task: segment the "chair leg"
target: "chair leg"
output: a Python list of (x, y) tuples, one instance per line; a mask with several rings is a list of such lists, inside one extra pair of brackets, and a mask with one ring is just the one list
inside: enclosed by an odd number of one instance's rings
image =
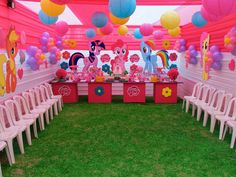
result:
[(12, 139), (10, 139), (6, 141), (7, 145), (9, 149), (9, 153), (11, 161), (11, 164), (15, 164), (15, 157), (13, 148), (13, 144)]
[(58, 99), (58, 103), (59, 111), (62, 111), (62, 103), (61, 99)]
[(186, 113), (188, 113), (190, 104), (188, 100), (186, 100)]
[(54, 109), (55, 115), (59, 115), (58, 114), (57, 102), (55, 102), (54, 105)]
[(225, 130), (224, 129), (222, 140), (224, 140), (224, 139), (229, 127), (226, 125)]
[(46, 123), (49, 124), (49, 114), (50, 110), (47, 110), (45, 113)]
[(185, 100), (186, 99), (183, 99), (182, 110), (184, 110)]
[(192, 108), (192, 117), (194, 117), (196, 109), (196, 107), (193, 103)]
[(200, 106), (198, 106), (197, 109), (197, 121), (200, 121), (202, 110)]
[(44, 120), (44, 116), (42, 112), (39, 117), (39, 121), (40, 129), (41, 131), (45, 129)]
[(8, 147), (8, 143), (5, 149), (8, 161), (10, 166), (12, 166), (12, 158), (10, 152), (10, 148)]
[(38, 138), (37, 127), (37, 122), (36, 119), (33, 125), (33, 129), (35, 138)]
[(215, 126), (216, 122), (215, 116), (213, 115), (211, 115), (211, 119), (210, 132), (213, 133), (214, 131)]
[(31, 146), (32, 144), (31, 136), (30, 125), (26, 128), (26, 136), (28, 144), (29, 145)]
[[(53, 107), (52, 106), (54, 105), (52, 105), (49, 110), (50, 114), (50, 119), (53, 120)], [(49, 118), (47, 123), (48, 125), (49, 123)]]
[(24, 147), (23, 142), (22, 133), (19, 133), (17, 136), (17, 140), (21, 154), (24, 154)]
[(206, 127), (207, 122), (209, 115), (207, 111), (204, 111), (204, 118), (203, 123), (203, 127)]
[(230, 148), (233, 148), (235, 143), (236, 135), (236, 127), (234, 127), (233, 129), (232, 138), (231, 136), (231, 141)]
[(222, 139), (224, 128), (225, 121), (220, 121), (220, 128), (219, 139), (222, 140)]

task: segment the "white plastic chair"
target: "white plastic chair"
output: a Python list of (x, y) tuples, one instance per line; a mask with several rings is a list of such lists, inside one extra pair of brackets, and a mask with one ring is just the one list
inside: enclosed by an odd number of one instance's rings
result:
[(11, 118), (10, 112), (6, 106), (0, 105), (0, 140), (5, 141), (9, 150), (9, 155), (10, 159), (9, 161), (10, 165), (13, 164), (15, 164), (15, 159), (13, 147), (13, 140), (16, 136), (17, 138), (17, 140), (19, 148), (21, 153), (24, 154), (24, 148), (22, 136), (22, 132), (23, 132), (22, 128), (18, 126), (14, 126), (12, 121)]
[(216, 110), (209, 110), (208, 113), (209, 114), (211, 115), (210, 118), (211, 119), (210, 132), (213, 133), (215, 128), (216, 120), (216, 115), (225, 115), (230, 101), (232, 98), (233, 97), (232, 94), (226, 93), (228, 94), (224, 94), (222, 102), (220, 104), (218, 109)]
[[(6, 143), (7, 142), (1, 141), (0, 142), (0, 151), (3, 151), (5, 149), (10, 166), (11, 164), (12, 166), (11, 161), (10, 154), (9, 153), (9, 149)], [(2, 177), (1, 163), (0, 166), (0, 177)]]
[(186, 112), (188, 112), (189, 108), (189, 100), (195, 99), (196, 98), (199, 91), (199, 87), (203, 84), (200, 82), (198, 82), (194, 85), (192, 95), (190, 96), (184, 96), (183, 100), (182, 109), (184, 109), (185, 101), (186, 103)]
[(51, 84), (47, 83), (45, 83), (45, 85), (48, 91), (49, 95), (51, 99), (56, 99), (58, 102), (58, 107), (59, 109), (57, 110), (62, 111), (62, 107), (64, 106), (63, 102), (63, 98), (62, 95), (54, 95), (53, 92)]
[(229, 129), (232, 129), (232, 135), (231, 139), (230, 148), (233, 148), (235, 143), (236, 135), (236, 121), (228, 121), (227, 120), (226, 125), (224, 133), (223, 138), (224, 139), (226, 133), (229, 127)]
[[(34, 120), (32, 119), (27, 119), (29, 120), (23, 119), (22, 119), (19, 106), (18, 105), (16, 101), (12, 100), (6, 100), (5, 103), (6, 107), (10, 110), (11, 117), (13, 124), (22, 128), (23, 131), (24, 129), (26, 133), (26, 135), (27, 141), (29, 145), (32, 145), (32, 141), (31, 136), (30, 126), (34, 124)], [(25, 126), (25, 129), (24, 128)]]
[(28, 92), (23, 92), (22, 95), (25, 99), (30, 112), (31, 113), (35, 114), (39, 114), (40, 116), (40, 121), (42, 130), (46, 129), (45, 128), (44, 121), (44, 114), (47, 121), (47, 118), (49, 121), (48, 115), (49, 117), (48, 112), (46, 109), (36, 109), (35, 103), (35, 99), (34, 96), (33, 96)]
[(55, 115), (58, 115), (58, 108), (57, 106), (58, 102), (57, 104), (58, 100), (56, 99), (51, 99), (48, 92), (47, 88), (43, 85), (40, 85), (40, 93), (42, 100), (44, 103), (45, 104), (47, 104), (54, 108), (54, 111)]
[(219, 139), (222, 140), (224, 129), (224, 127), (227, 121), (234, 121), (236, 118), (236, 98), (232, 98), (234, 99), (231, 99), (227, 108), (226, 114), (224, 115), (216, 115), (216, 120), (220, 122), (220, 128)]

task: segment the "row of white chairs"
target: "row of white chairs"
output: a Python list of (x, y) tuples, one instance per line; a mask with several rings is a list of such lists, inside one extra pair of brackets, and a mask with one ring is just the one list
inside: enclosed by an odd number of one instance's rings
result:
[[(54, 95), (52, 89), (51, 84), (46, 83), (39, 86), (29, 90), (19, 95), (13, 96), (13, 98), (5, 101), (4, 104), (0, 104), (0, 151), (6, 149), (7, 156), (10, 166), (15, 163), (15, 159), (13, 147), (13, 139), (17, 138), (18, 145), (21, 153), (24, 154), (24, 145), (22, 135), (24, 131), (26, 134), (27, 143), (32, 146), (31, 133), (30, 127), (33, 126), (33, 133), (35, 138), (38, 138), (37, 125), (38, 121), (40, 131), (45, 130), (45, 120), (48, 125), (51, 118), (51, 120), (53, 119), (54, 115), (58, 115), (58, 112), (62, 110), (63, 104), (62, 95)], [(0, 175), (1, 177), (1, 170)]]
[(209, 116), (211, 121), (210, 126), (210, 132), (213, 133), (217, 122), (220, 124), (220, 128), (219, 137), (220, 140), (223, 140), (228, 129), (232, 132), (232, 136), (231, 141), (230, 148), (233, 148), (235, 143), (236, 135), (236, 97), (232, 97), (234, 96), (230, 93), (227, 93), (223, 90), (218, 90), (215, 88), (205, 84), (199, 82), (194, 85), (193, 91), (191, 96), (185, 96), (183, 100), (183, 104), (182, 108), (183, 110), (186, 102), (186, 114), (189, 110), (190, 105), (192, 105), (192, 116), (194, 117), (197, 110), (197, 121), (200, 121), (202, 113), (204, 110), (203, 123), (204, 128), (207, 124), (207, 123)]

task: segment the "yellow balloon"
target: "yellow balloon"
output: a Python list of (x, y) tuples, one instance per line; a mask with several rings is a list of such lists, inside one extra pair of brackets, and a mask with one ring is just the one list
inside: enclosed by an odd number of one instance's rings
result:
[(111, 13), (109, 15), (110, 19), (113, 24), (122, 25), (123, 25), (128, 22), (130, 17), (124, 18), (119, 18), (115, 16)]
[(160, 21), (161, 21), (161, 25), (165, 28), (169, 30), (172, 29), (173, 29), (179, 26), (180, 24), (180, 17), (178, 13), (174, 11), (168, 11), (166, 12), (162, 15)]
[(124, 25), (120, 25), (122, 26), (119, 26), (118, 30), (118, 34), (123, 36), (127, 34), (128, 32), (128, 27)]
[(42, 11), (47, 15), (50, 16), (55, 17), (63, 13), (65, 9), (65, 5), (59, 5), (54, 3), (49, 0), (41, 0), (41, 3), (40, 3)]
[(176, 28), (169, 30), (168, 31), (169, 35), (173, 37), (176, 37), (180, 35), (181, 31), (180, 27), (176, 27)]

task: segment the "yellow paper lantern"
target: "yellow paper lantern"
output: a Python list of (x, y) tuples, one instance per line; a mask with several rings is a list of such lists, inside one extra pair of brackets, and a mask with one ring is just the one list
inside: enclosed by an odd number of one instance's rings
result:
[(181, 31), (180, 27), (176, 27), (175, 29), (168, 30), (169, 35), (173, 37), (176, 37), (180, 35)]
[(55, 17), (63, 13), (65, 9), (65, 5), (59, 5), (54, 3), (49, 0), (41, 0), (41, 3), (40, 3), (42, 10), (46, 15), (50, 16)]
[(128, 27), (124, 25), (120, 25), (122, 26), (119, 26), (118, 30), (118, 34), (122, 36), (126, 35), (128, 32)]
[(130, 17), (124, 18), (119, 18), (115, 16), (111, 13), (109, 15), (110, 19), (113, 24), (122, 25), (123, 25), (128, 22)]
[(162, 15), (160, 21), (161, 21), (161, 25), (165, 28), (169, 30), (172, 29), (173, 29), (179, 26), (180, 24), (180, 17), (178, 13), (174, 11), (168, 11), (166, 12)]

